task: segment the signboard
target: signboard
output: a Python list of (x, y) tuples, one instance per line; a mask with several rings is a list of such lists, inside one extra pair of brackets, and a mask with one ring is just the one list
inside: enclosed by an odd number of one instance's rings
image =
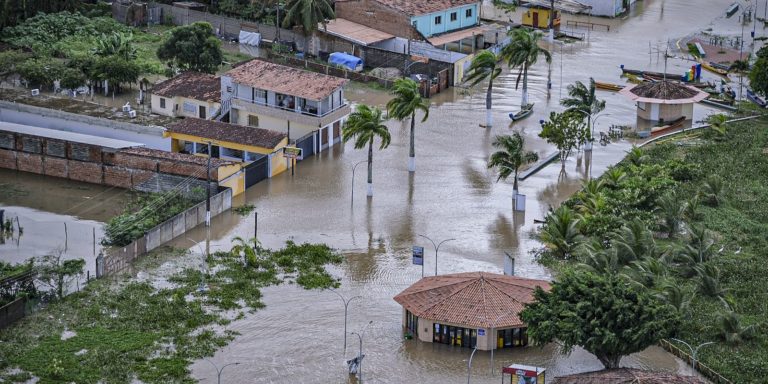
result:
[(485, 330), (483, 329), (478, 329), (478, 336), (485, 336)]
[(284, 156), (285, 158), (301, 160), (303, 158), (302, 153), (302, 148), (294, 147), (285, 147), (283, 148)]
[(419, 246), (413, 246), (413, 264), (416, 265), (422, 265), (423, 267), (423, 262), (424, 248)]

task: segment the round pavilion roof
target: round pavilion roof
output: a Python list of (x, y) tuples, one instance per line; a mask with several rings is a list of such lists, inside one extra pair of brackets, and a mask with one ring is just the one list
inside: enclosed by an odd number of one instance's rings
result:
[(547, 290), (551, 288), (547, 281), (481, 272), (469, 272), (428, 277), (422, 278), (393, 298), (409, 311), (418, 317), (435, 321), (481, 328), (504, 328), (525, 326), (518, 316), (525, 304), (533, 302), (533, 292), (537, 286)]
[(709, 94), (694, 87), (674, 81), (665, 80), (667, 81), (648, 82), (636, 85), (631, 85), (626, 87), (618, 92), (636, 102), (641, 102), (661, 104), (684, 104), (697, 102), (707, 98)]

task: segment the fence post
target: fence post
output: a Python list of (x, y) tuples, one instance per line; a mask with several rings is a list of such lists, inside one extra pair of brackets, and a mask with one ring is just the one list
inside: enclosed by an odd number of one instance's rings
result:
[(96, 277), (97, 279), (103, 276), (104, 272), (104, 257), (103, 253), (99, 253), (99, 254), (96, 259)]

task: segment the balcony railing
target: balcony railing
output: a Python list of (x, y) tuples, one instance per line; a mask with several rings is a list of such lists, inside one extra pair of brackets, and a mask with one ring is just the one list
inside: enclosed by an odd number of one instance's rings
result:
[(324, 117), (334, 112), (339, 109), (346, 107), (348, 104), (345, 102), (344, 104), (337, 106), (332, 109), (321, 114), (317, 113), (317, 107), (311, 108), (305, 106), (303, 109), (289, 108), (273, 104), (266, 103), (262, 100), (254, 100), (249, 98), (245, 98), (236, 96), (232, 96), (233, 100), (234, 99), (240, 100), (245, 102), (277, 109), (290, 112), (297, 113), (304, 115), (315, 117)]
[(349, 114), (351, 111), (350, 105), (346, 103), (320, 116), (316, 114), (306, 113), (301, 113), (296, 110), (267, 104), (262, 102), (254, 102), (248, 99), (232, 97), (232, 108), (258, 114), (291, 121), (312, 126), (326, 126)]

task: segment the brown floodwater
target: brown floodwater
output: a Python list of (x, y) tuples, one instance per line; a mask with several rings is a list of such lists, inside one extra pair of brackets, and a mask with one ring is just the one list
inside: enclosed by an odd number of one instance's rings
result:
[[(540, 121), (551, 111), (560, 110), (559, 98), (566, 93), (564, 86), (578, 80), (586, 82), (589, 78), (622, 84), (620, 67), (664, 71), (664, 59), (648, 50), (706, 28), (725, 28), (735, 21), (721, 17), (732, 0), (713, 0), (692, 5), (684, 0), (647, 0), (639, 2), (629, 18), (612, 20), (583, 16), (569, 18), (611, 24), (610, 32), (590, 31), (588, 42), (550, 45), (554, 57), (551, 67), (552, 90), (546, 91), (550, 68), (542, 59), (529, 73), (531, 101), (536, 104), (534, 116), (511, 125), (506, 113), (520, 108), (520, 91), (514, 89), (515, 74), (505, 70), (493, 88), (494, 128), (479, 128), (485, 117), (483, 86), (466, 92), (455, 88), (433, 98), (429, 121), (417, 124), (416, 145), (417, 172), (407, 173), (408, 124), (388, 122), (393, 141), (388, 149), (374, 151), (374, 198), (365, 197), (365, 167), (357, 167), (352, 201), (352, 165), (366, 159), (366, 152), (343, 144), (300, 163), (294, 176), (286, 173), (254, 186), (235, 202), (255, 204), (258, 215), (258, 239), (268, 247), (279, 247), (286, 240), (329, 243), (345, 255), (345, 263), (332, 269), (342, 282), (340, 292), (346, 296), (362, 295), (364, 299), (353, 301), (349, 309), (349, 331), (357, 331), (373, 320), (364, 337), (364, 374), (366, 383), (431, 383), (464, 382), (470, 350), (403, 339), (401, 324), (402, 308), (391, 298), (421, 277), (421, 267), (411, 265), (411, 246), (425, 246), (425, 272), (432, 276), (435, 268), (434, 249), (419, 234), (438, 240), (456, 238), (440, 247), (438, 269), (440, 274), (478, 270), (501, 272), (505, 251), (516, 257), (516, 271), (519, 276), (550, 279), (552, 275), (535, 261), (532, 252), (541, 246), (533, 237), (537, 220), (577, 190), (590, 175), (596, 176), (623, 157), (632, 144), (627, 139), (604, 146), (596, 145), (592, 157), (578, 161), (575, 155), (566, 164), (564, 177), (557, 162), (520, 183), (520, 191), (527, 196), (527, 212), (512, 213), (511, 182), (496, 182), (496, 173), (486, 168), (493, 136), (518, 131), (526, 138), (526, 147), (544, 156), (555, 150), (538, 137)], [(329, 292), (307, 291), (290, 285), (265, 289), (266, 308), (231, 324), (242, 335), (210, 359), (219, 366), (238, 361), (241, 365), (228, 367), (221, 378), (226, 382), (289, 383), (338, 383), (357, 382), (348, 376), (342, 361), (357, 353), (358, 338), (349, 335), (346, 356), (342, 355), (344, 307), (338, 296)], [(478, 352), (472, 366), (472, 383), (497, 383), (500, 379), (498, 370), (503, 364), (520, 363), (548, 368), (548, 379), (558, 375), (602, 368), (595, 357), (578, 348), (568, 356), (558, 354), (554, 345), (496, 352), (496, 374), (491, 376), (489, 352)], [(254, 235), (254, 214), (244, 219), (229, 213), (216, 218), (210, 231), (198, 229), (175, 243), (199, 253), (192, 242), (206, 241), (211, 250), (229, 249), (232, 237)], [(638, 126), (633, 103), (614, 93), (600, 91), (608, 106), (597, 123), (597, 131), (606, 131), (611, 124)], [(667, 371), (691, 372), (682, 362), (657, 347), (653, 347), (624, 359), (623, 365)], [(385, 93), (354, 85), (346, 92), (351, 101), (382, 106), (389, 99)], [(216, 379), (214, 368), (206, 361), (196, 361), (192, 367), (194, 377), (209, 382)], [(666, 71), (682, 73), (691, 62), (670, 58)], [(694, 123), (714, 110), (696, 106)]]

